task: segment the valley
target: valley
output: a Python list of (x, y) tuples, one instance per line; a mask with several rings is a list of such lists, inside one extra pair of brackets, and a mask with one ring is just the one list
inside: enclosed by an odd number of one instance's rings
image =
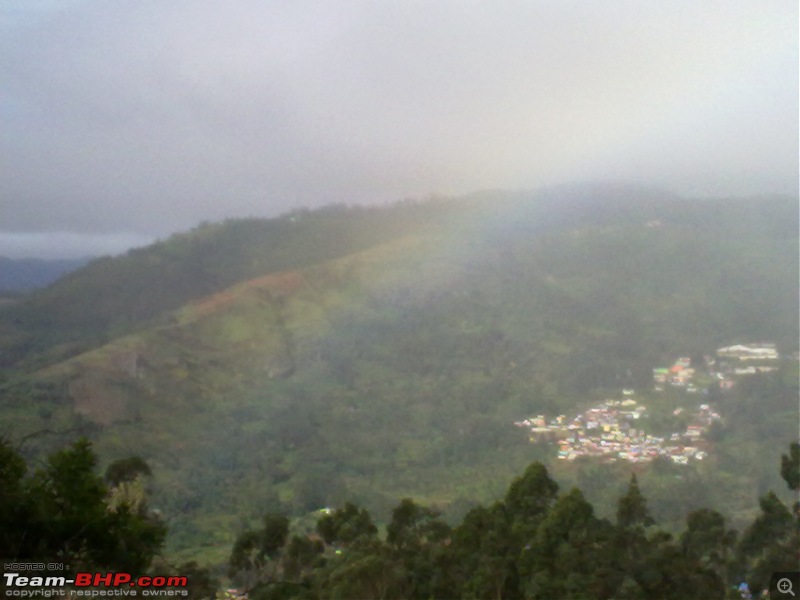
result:
[[(747, 200), (691, 201), (653, 192), (594, 189), (544, 194), (490, 194), (373, 209), (330, 208), (269, 221), (213, 224), (116, 259), (100, 259), (52, 286), (0, 310), (3, 362), (0, 404), (5, 436), (18, 440), (30, 461), (80, 435), (89, 436), (103, 462), (134, 455), (143, 457), (154, 472), (147, 492), (168, 525), (167, 552), (173, 558), (217, 564), (226, 559), (235, 535), (270, 509), (302, 518), (321, 508), (355, 501), (384, 523), (400, 497), (412, 497), (457, 522), (474, 503), (492, 501), (534, 459), (545, 463), (563, 488), (578, 484), (601, 514), (610, 514), (633, 469), (661, 525), (677, 530), (689, 509), (713, 505), (739, 525), (751, 520), (763, 491), (782, 487), (774, 466), (797, 431), (797, 261), (796, 202), (780, 198), (756, 209)], [(676, 371), (653, 372), (678, 358), (711, 356), (736, 340), (773, 340), (782, 357), (773, 361), (776, 371), (741, 375), (721, 369), (674, 386)], [(556, 425), (580, 428), (558, 446), (531, 442), (528, 430), (513, 426), (527, 415), (549, 422), (559, 415), (578, 415)], [(585, 455), (607, 450), (620, 460), (598, 463)], [(654, 450), (669, 460), (647, 462)], [(591, 434), (590, 415), (600, 429)]]

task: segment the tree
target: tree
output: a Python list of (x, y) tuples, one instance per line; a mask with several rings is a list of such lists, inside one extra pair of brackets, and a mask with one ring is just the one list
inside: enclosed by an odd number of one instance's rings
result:
[(260, 575), (249, 591), (254, 600), (337, 598), (423, 599), (443, 597), (484, 598), (584, 598), (638, 600), (653, 598), (681, 600), (688, 598), (725, 599), (727, 586), (746, 579), (754, 590), (762, 588), (774, 571), (789, 570), (797, 563), (800, 533), (797, 519), (772, 492), (761, 499), (762, 513), (745, 533), (735, 553), (736, 532), (728, 529), (722, 514), (705, 508), (688, 514), (686, 529), (679, 539), (655, 527), (635, 474), (618, 504), (616, 524), (596, 516), (593, 507), (576, 487), (552, 500), (557, 488), (542, 465), (535, 463), (510, 485), (505, 501), (471, 509), (456, 528), (449, 530), (434, 511), (405, 498), (394, 510), (383, 541), (368, 512), (351, 503), (318, 519), (317, 531), (327, 545), (313, 537), (294, 536), (287, 545), (287, 519), (275, 515), (267, 519), (263, 531), (246, 532), (237, 540), (231, 560)]
[(23, 542), (24, 530), (19, 525), (30, 520), (29, 511), (33, 508), (25, 495), (23, 479), (27, 469), (25, 462), (7, 440), (0, 439), (0, 546), (3, 550), (3, 554), (11, 557), (17, 556), (20, 551)]
[(790, 490), (797, 491), (800, 487), (800, 443), (793, 441), (790, 445), (789, 455), (782, 454), (781, 459), (781, 476), (786, 482)]
[(116, 460), (110, 464), (105, 473), (105, 479), (111, 487), (115, 487), (126, 482), (131, 482), (135, 480), (140, 476), (151, 476), (151, 471), (149, 466), (144, 459), (138, 456), (134, 456), (128, 458)]
[(516, 565), (517, 551), (512, 544), (511, 525), (506, 507), (499, 501), (488, 508), (479, 506), (469, 511), (461, 523), (453, 530), (451, 553), (458, 568), (454, 576), (454, 587), (461, 590), (464, 596), (479, 598), (499, 598), (516, 595), (518, 590), (518, 577)]
[(796, 570), (800, 559), (799, 553), (800, 545), (800, 518), (792, 513), (774, 492), (770, 491), (759, 500), (761, 513), (745, 531), (742, 536), (738, 551), (739, 558), (745, 566), (752, 589), (761, 589), (767, 585), (772, 572)]
[(143, 515), (148, 513), (147, 496), (143, 480), (152, 476), (149, 465), (139, 456), (116, 460), (106, 469), (105, 478), (106, 483), (110, 487), (108, 505), (115, 510), (124, 504), (132, 511)]
[(628, 530), (639, 527), (647, 527), (655, 523), (648, 510), (646, 501), (640, 490), (635, 473), (632, 473), (627, 491), (619, 500), (616, 514), (618, 527), (624, 530)]
[(368, 538), (377, 535), (377, 530), (367, 510), (347, 502), (343, 508), (334, 510), (331, 514), (325, 515), (318, 520), (316, 530), (327, 544), (350, 544), (363, 537)]
[(530, 464), (526, 469), (522, 476), (513, 480), (506, 494), (504, 505), (511, 528), (511, 542), (517, 555), (535, 537), (540, 521), (552, 506), (556, 499), (558, 491), (558, 485), (549, 475), (545, 466), (538, 461)]
[(82, 438), (66, 449), (55, 453), (48, 458), (44, 467), (26, 477), (24, 461), (7, 442), (0, 442), (0, 514), (4, 555), (15, 560), (46, 562), (56, 559), (68, 563), (75, 569), (109, 569), (139, 573), (144, 571), (162, 545), (166, 534), (166, 527), (153, 515), (145, 511), (134, 510), (125, 502), (112, 506), (109, 502), (109, 491), (102, 478), (95, 474), (97, 460), (89, 441)]
[(287, 539), (289, 527), (289, 521), (285, 516), (269, 512), (263, 519), (261, 528), (257, 530), (247, 530), (241, 533), (235, 541), (229, 560), (229, 576), (233, 578), (238, 577), (249, 588), (260, 582), (268, 582), (278, 577), (279, 567), (278, 561), (282, 549)]
[(651, 537), (633, 571), (628, 571), (634, 578), (643, 592), (645, 598), (663, 598), (671, 600), (683, 600), (687, 598), (720, 599), (725, 598), (725, 582), (711, 569), (706, 567), (684, 554), (679, 546), (674, 543), (669, 535), (661, 532)]
[(687, 518), (687, 529), (681, 537), (681, 547), (685, 556), (698, 562), (705, 567), (711, 568), (723, 582), (728, 580), (728, 567), (736, 540), (736, 531), (726, 529), (724, 517), (716, 511), (708, 509), (700, 509), (690, 513)]
[(556, 498), (558, 491), (558, 484), (551, 479), (545, 466), (539, 462), (535, 462), (527, 467), (523, 475), (513, 481), (505, 497), (505, 505), (510, 515), (525, 520), (535, 520), (548, 510)]
[(520, 570), (526, 595), (531, 598), (594, 597), (599, 591), (594, 576), (599, 572), (607, 579), (608, 546), (610, 539), (610, 524), (599, 520), (595, 517), (593, 508), (576, 487), (569, 492), (561, 496), (541, 521), (527, 556), (521, 560), (523, 566)]
[(428, 598), (435, 597), (443, 592), (448, 592), (447, 588), (441, 590), (437, 589), (446, 577), (448, 555), (441, 544), (450, 535), (450, 527), (438, 518), (439, 514), (437, 511), (421, 506), (406, 498), (393, 510), (392, 519), (387, 528), (387, 544), (394, 549), (397, 560), (403, 565), (406, 578), (405, 595), (409, 598)]
[(318, 587), (325, 591), (328, 597), (340, 599), (360, 598), (380, 600), (392, 598), (403, 598), (406, 579), (401, 563), (396, 560), (387, 545), (375, 537), (361, 537), (357, 544), (348, 548), (332, 558), (321, 573), (321, 579), (318, 583)]
[(285, 579), (296, 581), (305, 581), (314, 568), (320, 564), (320, 558), (324, 550), (324, 544), (319, 540), (293, 535), (284, 552), (283, 566)]
[(445, 522), (438, 520), (439, 512), (416, 504), (410, 499), (406, 498), (393, 510), (392, 519), (387, 528), (387, 542), (400, 550), (416, 550), (426, 543), (437, 543), (446, 538), (449, 533), (449, 528)]
[(321, 541), (293, 535), (289, 540), (289, 520), (285, 516), (269, 512), (263, 519), (261, 529), (243, 531), (236, 539), (229, 560), (229, 575), (248, 591), (248, 596), (254, 600), (276, 600), (280, 598), (306, 598), (310, 593), (315, 569), (324, 564), (320, 559), (325, 550)]
[(207, 567), (200, 567), (196, 562), (193, 561), (180, 564), (174, 571), (187, 577), (188, 585), (186, 589), (190, 598), (197, 600), (213, 600), (220, 586), (219, 581), (213, 577)]

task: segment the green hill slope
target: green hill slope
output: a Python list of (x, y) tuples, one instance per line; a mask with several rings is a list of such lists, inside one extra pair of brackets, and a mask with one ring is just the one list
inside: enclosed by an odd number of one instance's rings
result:
[(146, 247), (129, 251), (125, 256), (100, 258), (47, 288), (30, 294), (23, 302), (0, 313), (0, 368), (26, 368), (35, 353), (37, 366), (58, 361), (126, 333), (158, 323), (161, 317), (191, 300), (202, 297), (239, 282), (268, 273), (309, 266), (325, 260), (346, 255), (435, 225), (453, 212), (452, 203), (432, 202), (422, 207), (409, 202), (384, 208), (368, 208), (335, 206), (313, 211), (302, 210), (274, 219), (247, 219), (200, 225), (192, 231)]
[[(232, 287), (196, 274), (192, 289), (169, 292), (170, 302), (150, 285), (137, 289), (147, 308), (126, 328), (111, 316), (94, 327), (92, 335), (110, 338), (118, 328), (128, 332), (63, 361), (45, 344), (51, 354), (19, 354), (17, 370), (8, 370), (0, 410), (14, 436), (42, 430), (90, 433), (106, 460), (138, 453), (148, 460), (155, 474), (153, 503), (169, 518), (172, 551), (223, 557), (237, 528), (269, 508), (282, 507), (297, 515), (352, 499), (381, 516), (405, 495), (458, 512), (471, 501), (493, 498), (534, 458), (555, 463), (553, 446), (533, 445), (513, 421), (532, 414), (572, 413), (628, 386), (649, 394), (651, 369), (678, 356), (699, 356), (735, 342), (772, 339), (784, 353), (797, 350), (797, 262), (796, 201), (775, 199), (692, 202), (654, 193), (606, 188), (602, 190), (554, 190), (532, 198), (525, 195), (477, 196), (466, 201), (376, 209), (374, 220), (387, 228), (397, 214), (407, 215), (391, 236), (360, 232), (363, 220), (350, 223), (359, 241), (336, 245), (361, 250), (305, 254), (309, 238), (288, 236), (281, 261), (267, 252), (227, 275)], [(728, 429), (720, 434), (717, 452), (703, 466), (643, 478), (643, 488), (666, 519), (685, 514), (674, 497), (744, 515), (754, 508), (760, 487), (773, 484), (775, 457), (796, 434), (797, 391), (790, 360), (768, 386), (729, 396)], [(27, 303), (16, 326), (27, 335), (43, 326), (49, 296), (69, 305), (66, 316), (51, 315), (68, 333), (92, 312), (68, 300), (91, 268)], [(627, 479), (630, 469), (561, 464), (555, 474), (566, 481), (608, 481), (584, 487), (601, 501)], [(214, 228), (126, 256), (115, 264), (135, 270), (178, 241), (196, 259)], [(54, 435), (33, 437), (25, 446), (30, 455), (62, 442)], [(746, 413), (749, 395), (762, 393), (767, 414)], [(238, 264), (231, 256), (208, 251), (206, 265)], [(226, 238), (237, 227), (257, 226), (243, 222), (220, 228)]]

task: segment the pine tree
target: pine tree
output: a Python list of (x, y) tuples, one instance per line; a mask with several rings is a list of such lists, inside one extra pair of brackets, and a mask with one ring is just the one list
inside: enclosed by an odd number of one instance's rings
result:
[(617, 517), (617, 526), (626, 530), (639, 527), (647, 527), (655, 523), (648, 510), (646, 501), (639, 488), (636, 475), (632, 473), (627, 492), (618, 500)]

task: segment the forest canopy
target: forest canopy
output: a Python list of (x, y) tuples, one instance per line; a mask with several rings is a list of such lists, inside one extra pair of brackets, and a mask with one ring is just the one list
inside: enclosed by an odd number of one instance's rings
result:
[[(389, 523), (380, 531), (366, 510), (353, 504), (321, 511), (312, 530), (278, 513), (266, 513), (259, 526), (239, 533), (230, 552), (228, 576), (250, 600), (338, 598), (562, 598), (697, 599), (746, 597), (742, 590), (768, 590), (773, 573), (796, 570), (800, 554), (800, 502), (786, 507), (771, 490), (760, 499), (761, 514), (741, 532), (730, 529), (722, 514), (706, 507), (688, 513), (682, 533), (675, 537), (658, 527), (634, 473), (618, 502), (615, 519), (600, 518), (578, 488), (562, 491), (541, 463), (534, 462), (510, 484), (503, 498), (487, 506), (474, 506), (455, 526), (443, 521), (440, 513), (404, 498), (393, 510)], [(46, 466), (29, 474), (22, 458), (7, 442), (0, 443), (0, 525), (2, 548), (13, 561), (68, 563), (73, 571), (99, 569), (141, 574), (149, 572), (163, 541), (166, 526), (149, 510), (143, 497), (115, 502), (123, 481), (130, 483), (146, 473), (140, 460), (133, 459), (113, 464), (105, 481), (95, 473), (96, 458), (89, 442), (82, 440), (50, 457)], [(213, 598), (219, 585), (206, 568), (184, 563), (180, 574), (189, 574), (192, 599)], [(800, 444), (794, 442), (781, 460), (781, 475), (796, 495), (800, 473)]]

